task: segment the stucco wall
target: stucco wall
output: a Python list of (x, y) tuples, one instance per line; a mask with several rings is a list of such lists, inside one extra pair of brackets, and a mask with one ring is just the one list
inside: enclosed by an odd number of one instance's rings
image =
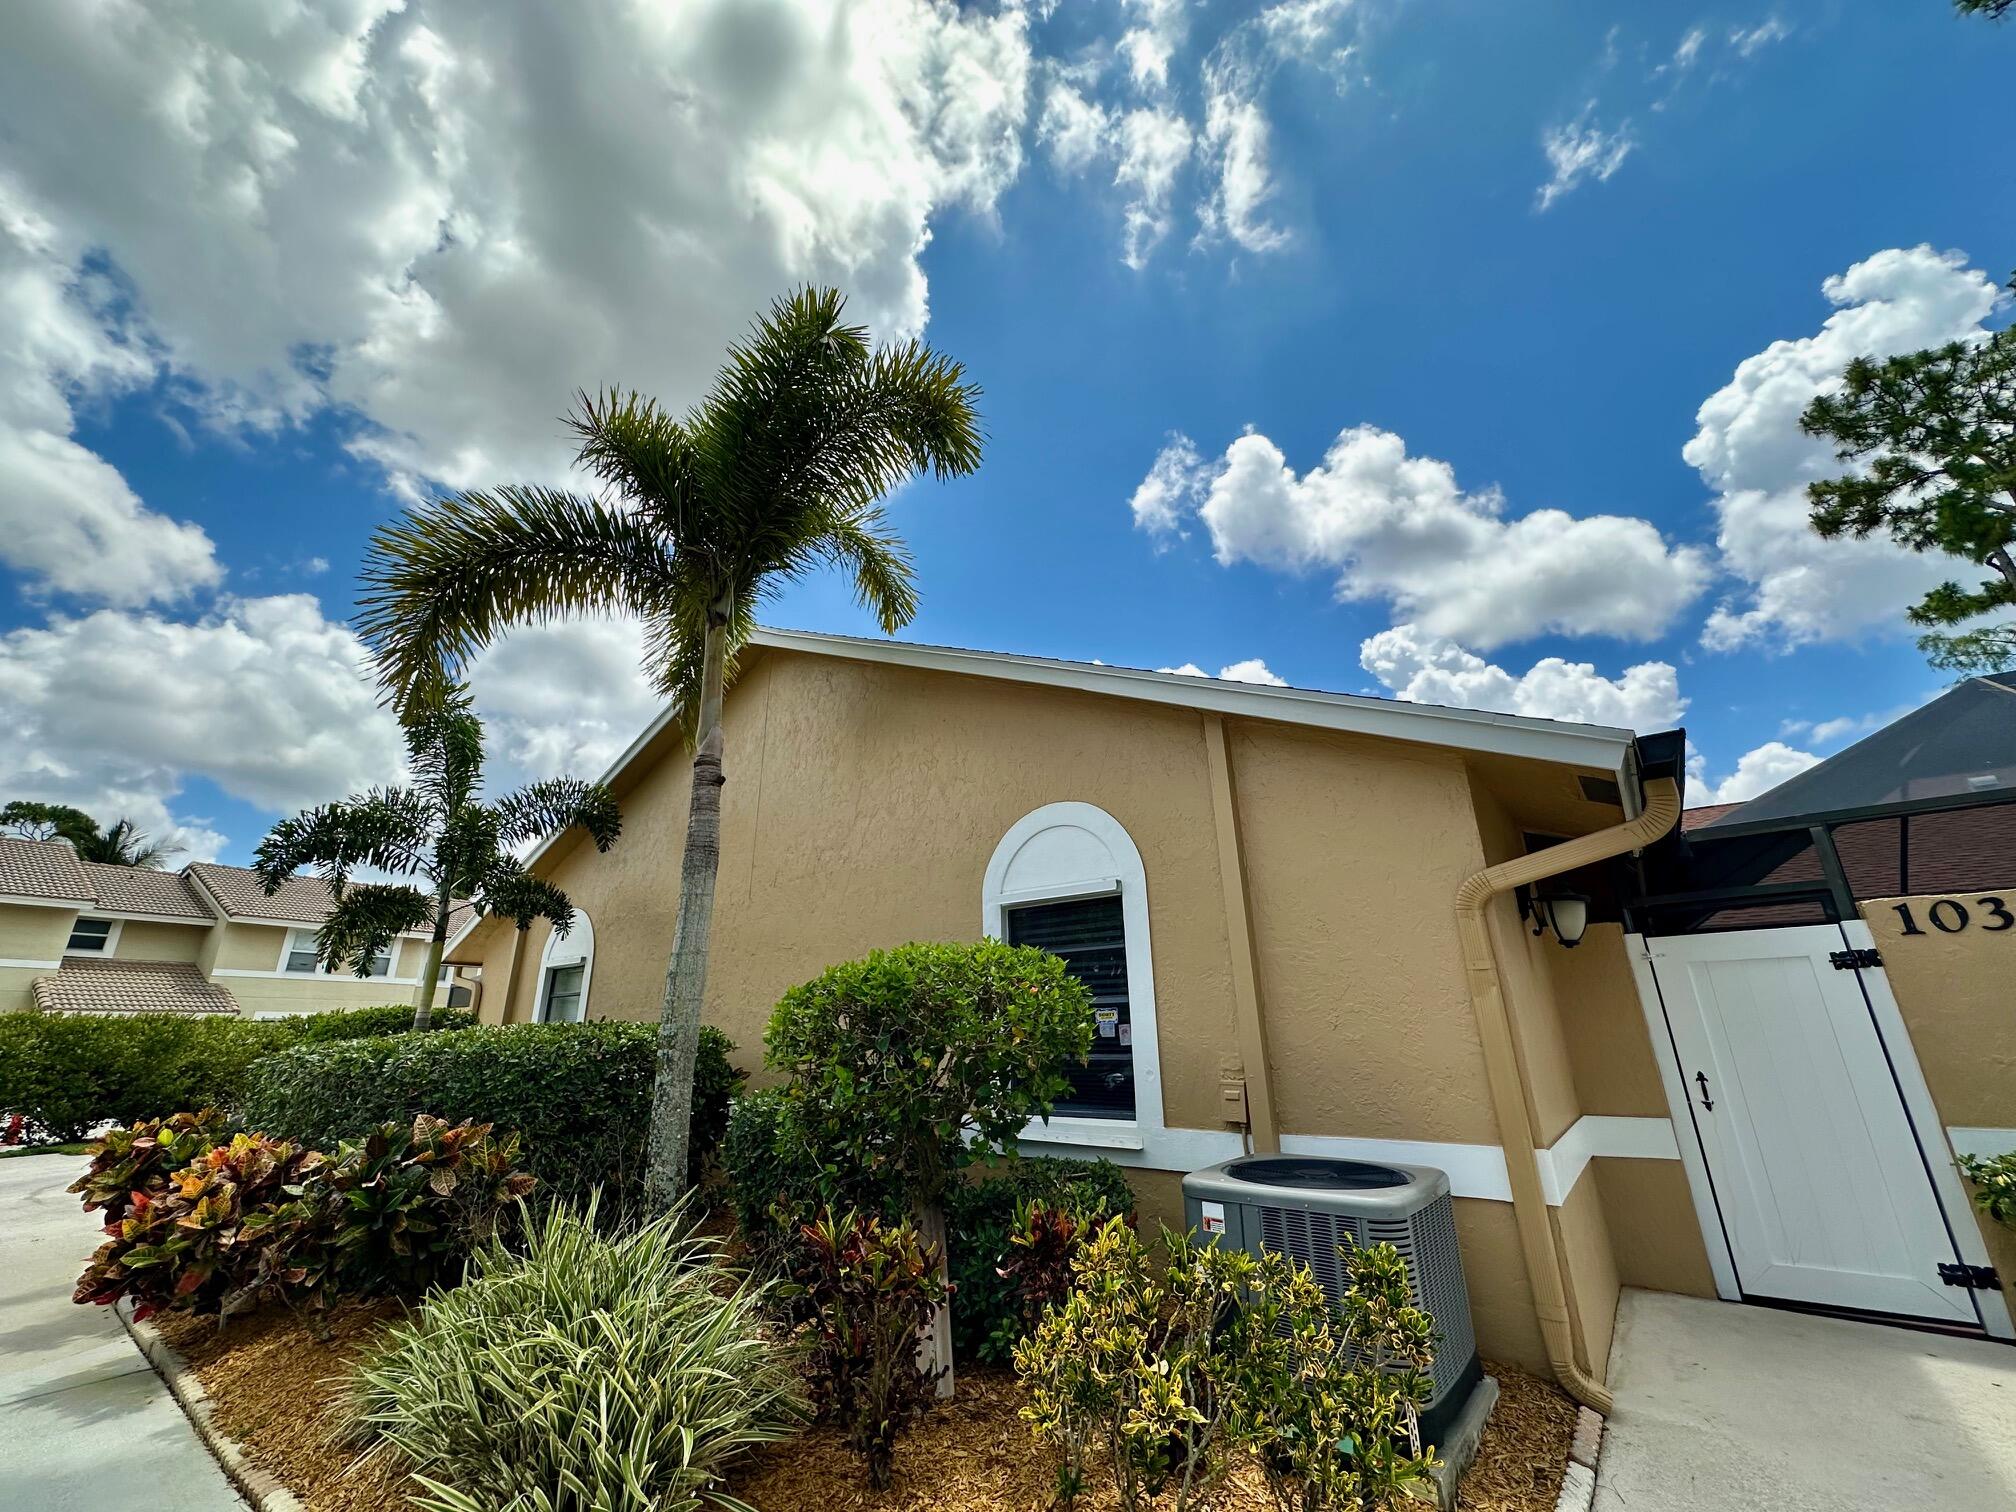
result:
[[(2016, 1010), (2016, 927), (1992, 930), (1993, 911), (1980, 905), (1978, 894), (1950, 895), (1968, 910), (1968, 926), (1948, 934), (1930, 924), (1931, 906), (1946, 894), (1866, 901), (1859, 906), (1883, 957), (1883, 966), (1944, 1127), (2016, 1131)], [(2012, 1303), (2016, 1307), (2016, 1233), (1976, 1213), (1976, 1220)], [(1896, 905), (1908, 904), (1921, 935), (1907, 935)], [(2016, 912), (2016, 890), (2003, 899)], [(2016, 1149), (2016, 1132), (2010, 1132), (2006, 1146)]]
[(0, 959), (45, 962), (59, 959), (78, 915), (75, 909), (32, 906), (0, 905)]
[(120, 924), (117, 944), (113, 953), (115, 959), (141, 961), (195, 963), (201, 953), (209, 928), (200, 924), (181, 925), (124, 919)]

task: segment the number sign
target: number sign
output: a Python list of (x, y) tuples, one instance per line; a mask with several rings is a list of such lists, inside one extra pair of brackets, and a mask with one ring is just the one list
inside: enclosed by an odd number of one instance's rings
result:
[[(1990, 895), (1974, 898), (1972, 909), (1965, 903), (1953, 898), (1942, 898), (1933, 902), (1926, 911), (1927, 920), (1935, 931), (1951, 935), (1976, 927), (1985, 932), (1999, 933), (2016, 927), (2016, 918), (2002, 897)], [(1901, 921), (1903, 936), (1923, 936), (1929, 932), (1919, 922), (1909, 903), (1891, 905)]]

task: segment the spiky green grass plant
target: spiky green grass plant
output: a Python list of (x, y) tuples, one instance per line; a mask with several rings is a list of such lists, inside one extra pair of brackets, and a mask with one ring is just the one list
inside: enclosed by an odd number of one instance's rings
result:
[(414, 1475), (413, 1503), (429, 1512), (686, 1512), (690, 1509), (745, 1507), (723, 1489), (727, 1470), (745, 1450), (792, 1435), (807, 1417), (799, 1386), (782, 1348), (762, 1331), (763, 1288), (728, 1284), (715, 1241), (693, 1234), (683, 1206), (645, 1225), (611, 1236), (596, 1233), (592, 1206), (586, 1214), (559, 1207), (534, 1220), (522, 1255), (494, 1246), (478, 1256), (464, 1285), (432, 1296), (362, 1368), (356, 1382), (354, 1418), (359, 1435)]

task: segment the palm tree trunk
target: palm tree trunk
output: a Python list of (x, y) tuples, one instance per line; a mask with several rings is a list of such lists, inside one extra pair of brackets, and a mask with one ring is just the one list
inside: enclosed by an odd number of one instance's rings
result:
[(448, 909), (451, 900), (449, 887), (444, 881), (437, 893), (434, 925), (421, 981), (416, 991), (416, 1005), (411, 1032), (424, 1033), (431, 1028), (431, 1015), (445, 942)]
[(708, 611), (688, 821), (683, 854), (679, 908), (662, 1001), (645, 1186), (647, 1210), (668, 1208), (686, 1187), (697, 1044), (706, 983), (712, 917), (719, 862), (721, 788), (725, 784), (721, 719), (731, 595), (725, 592)]

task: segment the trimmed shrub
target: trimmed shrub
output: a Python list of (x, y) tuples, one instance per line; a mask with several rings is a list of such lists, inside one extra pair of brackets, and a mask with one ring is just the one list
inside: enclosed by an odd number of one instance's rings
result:
[[(72, 1142), (105, 1123), (129, 1125), (191, 1109), (229, 1106), (237, 1099), (248, 1069), (262, 1058), (303, 1042), (319, 1043), (407, 1030), (411, 1020), (411, 1006), (392, 1005), (261, 1020), (163, 1013), (125, 1016), (73, 1016), (26, 1012), (0, 1015), (0, 1113), (20, 1113), (36, 1138)], [(436, 1027), (470, 1024), (466, 1010), (437, 1015)]]
[(407, 1494), (429, 1512), (683, 1512), (719, 1504), (725, 1472), (744, 1450), (789, 1436), (806, 1416), (788, 1357), (764, 1332), (762, 1286), (723, 1287), (716, 1242), (689, 1233), (678, 1210), (633, 1231), (605, 1237), (592, 1208), (582, 1212), (558, 1208), (533, 1221), (522, 1256), (495, 1246), (480, 1251), (463, 1286), (431, 1297), (359, 1371), (352, 1410), (354, 1431), (412, 1472), (420, 1488)]
[(894, 1221), (902, 1213), (887, 1185), (876, 1186), (863, 1170), (845, 1174), (822, 1169), (812, 1146), (799, 1127), (784, 1089), (770, 1087), (733, 1098), (720, 1153), (728, 1201), (746, 1245), (763, 1261), (779, 1267), (787, 1265), (802, 1226), (812, 1221), (822, 1209), (833, 1203)]
[(952, 1314), (955, 1357), (1005, 1365), (1029, 1325), (1018, 1280), (1000, 1273), (1020, 1257), (1013, 1242), (1020, 1210), (1034, 1208), (1089, 1217), (1097, 1215), (1132, 1218), (1136, 1201), (1120, 1167), (1106, 1160), (1009, 1157), (990, 1166), (982, 1177), (950, 1188), (945, 1197), (950, 1250), (950, 1271), (957, 1298)]
[[(603, 1215), (616, 1218), (640, 1193), (655, 1063), (655, 1025), (595, 1020), (579, 1024), (527, 1024), (302, 1046), (268, 1057), (253, 1068), (233, 1112), (243, 1126), (278, 1131), (326, 1149), (383, 1123), (408, 1123), (423, 1111), (456, 1122), (468, 1120), (515, 1131), (523, 1141), (523, 1160), (545, 1191), (567, 1201), (585, 1201), (597, 1188), (605, 1190)], [(703, 1032), (701, 1080), (723, 1076), (732, 1045), (718, 1031)]]

